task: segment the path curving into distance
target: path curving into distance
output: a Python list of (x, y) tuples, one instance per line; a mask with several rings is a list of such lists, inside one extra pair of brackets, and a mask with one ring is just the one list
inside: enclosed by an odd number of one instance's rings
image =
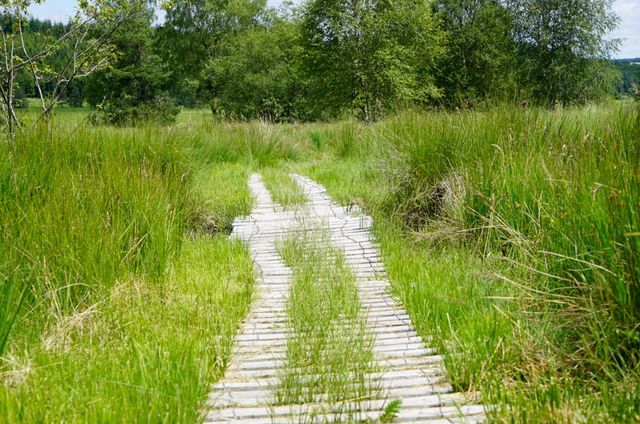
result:
[[(232, 358), (223, 380), (214, 386), (208, 402), (211, 409), (206, 418), (207, 423), (239, 422), (249, 424), (288, 423), (355, 422), (376, 421), (390, 401), (401, 398), (402, 405), (394, 422), (447, 423), (467, 423), (484, 422), (486, 409), (481, 405), (467, 405), (465, 396), (454, 392), (446, 380), (443, 358), (426, 345), (413, 326), (404, 308), (388, 294), (390, 284), (386, 276), (378, 247), (371, 232), (372, 220), (355, 208), (344, 208), (334, 203), (322, 186), (303, 176), (291, 176), (302, 188), (309, 201), (303, 208), (287, 211), (273, 201), (260, 176), (254, 173), (248, 183), (255, 200), (255, 206), (249, 217), (235, 220), (233, 235), (248, 244), (257, 275), (256, 296), (249, 313), (241, 327), (235, 343)], [(322, 405), (321, 397), (315, 404), (295, 405), (277, 405), (275, 394), (287, 355), (287, 340), (293, 336), (288, 324), (287, 309), (292, 273), (278, 254), (278, 243), (290, 236), (319, 226), (329, 233), (331, 244), (344, 252), (347, 263), (355, 275), (367, 329), (373, 337), (372, 351), (377, 371), (371, 377), (380, 388), (375, 399), (354, 399), (358, 412), (357, 418), (343, 416), (339, 413), (318, 413), (313, 411), (332, 411), (332, 405)]]

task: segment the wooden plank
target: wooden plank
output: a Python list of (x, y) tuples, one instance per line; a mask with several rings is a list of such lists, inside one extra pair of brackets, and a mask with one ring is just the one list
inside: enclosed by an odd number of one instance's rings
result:
[[(447, 382), (443, 358), (418, 335), (402, 305), (389, 294), (390, 283), (387, 278), (379, 247), (371, 231), (373, 221), (357, 208), (345, 208), (334, 204), (322, 186), (305, 177), (293, 175), (309, 200), (305, 208), (298, 211), (288, 211), (274, 202), (258, 174), (250, 177), (249, 187), (256, 201), (251, 216), (236, 219), (232, 236), (248, 243), (257, 276), (256, 296), (248, 316), (242, 324), (233, 349), (234, 354), (224, 379), (213, 387), (208, 404), (213, 408), (207, 417), (207, 422), (217, 423), (235, 421), (251, 424), (290, 422), (334, 422), (354, 417), (376, 419), (390, 399), (401, 398), (403, 402), (397, 422), (449, 423), (462, 422), (482, 422), (486, 412), (482, 405), (466, 405), (467, 398), (454, 392)], [(319, 395), (314, 404), (296, 405), (276, 405), (273, 389), (279, 385), (278, 377), (286, 363), (287, 342), (296, 335), (288, 328), (287, 308), (292, 272), (284, 263), (277, 250), (277, 242), (297, 232), (311, 231), (320, 228), (329, 232), (331, 245), (343, 253), (347, 264), (355, 275), (366, 329), (373, 339), (373, 353), (377, 370), (367, 376), (380, 391), (380, 398), (342, 404), (326, 404), (326, 397)], [(349, 332), (353, 322), (345, 321), (337, 324)], [(302, 380), (318, 378), (300, 371)], [(332, 412), (346, 409), (353, 415)]]

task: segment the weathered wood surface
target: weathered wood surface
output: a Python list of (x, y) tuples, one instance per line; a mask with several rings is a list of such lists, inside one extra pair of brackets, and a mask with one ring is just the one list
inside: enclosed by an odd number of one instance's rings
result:
[(360, 300), (365, 310), (367, 327), (374, 337), (373, 353), (380, 372), (372, 376), (382, 389), (380, 399), (362, 401), (358, 403), (361, 419), (377, 419), (389, 400), (402, 399), (402, 406), (395, 422), (454, 423), (484, 422), (485, 408), (481, 405), (470, 405), (464, 394), (454, 393), (447, 381), (442, 357), (418, 335), (403, 307), (388, 294), (389, 283), (371, 230), (372, 220), (357, 209), (340, 207), (332, 201), (322, 186), (303, 176), (291, 175), (308, 196), (308, 204), (299, 210), (287, 211), (274, 202), (258, 174), (253, 174), (248, 183), (256, 202), (250, 217), (236, 220), (232, 236), (242, 239), (248, 244), (257, 275), (257, 291), (251, 310), (237, 336), (232, 358), (223, 380), (214, 386), (209, 399), (210, 411), (205, 421), (212, 423), (232, 422), (253, 423), (299, 423), (332, 422), (348, 420), (337, 415), (308, 415), (307, 411), (316, 410), (317, 405), (294, 405), (274, 406), (273, 389), (278, 383), (278, 375), (285, 360), (288, 336), (286, 309), (290, 285), (291, 272), (277, 253), (277, 242), (293, 232), (305, 230), (320, 223), (330, 235), (332, 245), (343, 250), (348, 264), (356, 276)]

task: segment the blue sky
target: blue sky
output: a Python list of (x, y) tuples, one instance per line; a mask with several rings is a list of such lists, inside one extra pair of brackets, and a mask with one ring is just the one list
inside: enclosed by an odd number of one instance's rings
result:
[[(615, 32), (611, 34), (611, 38), (624, 38), (621, 48), (616, 57), (622, 58), (631, 57), (640, 57), (640, 0), (615, 0), (614, 5), (614, 11), (620, 16), (622, 20), (619, 27)], [(42, 4), (31, 8), (31, 13), (38, 18), (45, 18), (58, 21), (64, 21), (73, 14), (77, 0), (47, 0)], [(281, 0), (269, 0), (270, 6), (276, 6), (283, 2)]]

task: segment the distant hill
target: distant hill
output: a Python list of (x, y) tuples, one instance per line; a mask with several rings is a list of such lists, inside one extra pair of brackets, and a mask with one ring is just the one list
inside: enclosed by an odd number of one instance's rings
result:
[(640, 57), (635, 57), (637, 58), (632, 58), (616, 59), (612, 60), (616, 63), (640, 63)]
[(616, 67), (621, 73), (622, 78), (617, 87), (618, 92), (624, 95), (633, 93), (633, 85), (640, 85), (640, 57), (636, 58), (632, 58), (618, 59), (612, 60)]

